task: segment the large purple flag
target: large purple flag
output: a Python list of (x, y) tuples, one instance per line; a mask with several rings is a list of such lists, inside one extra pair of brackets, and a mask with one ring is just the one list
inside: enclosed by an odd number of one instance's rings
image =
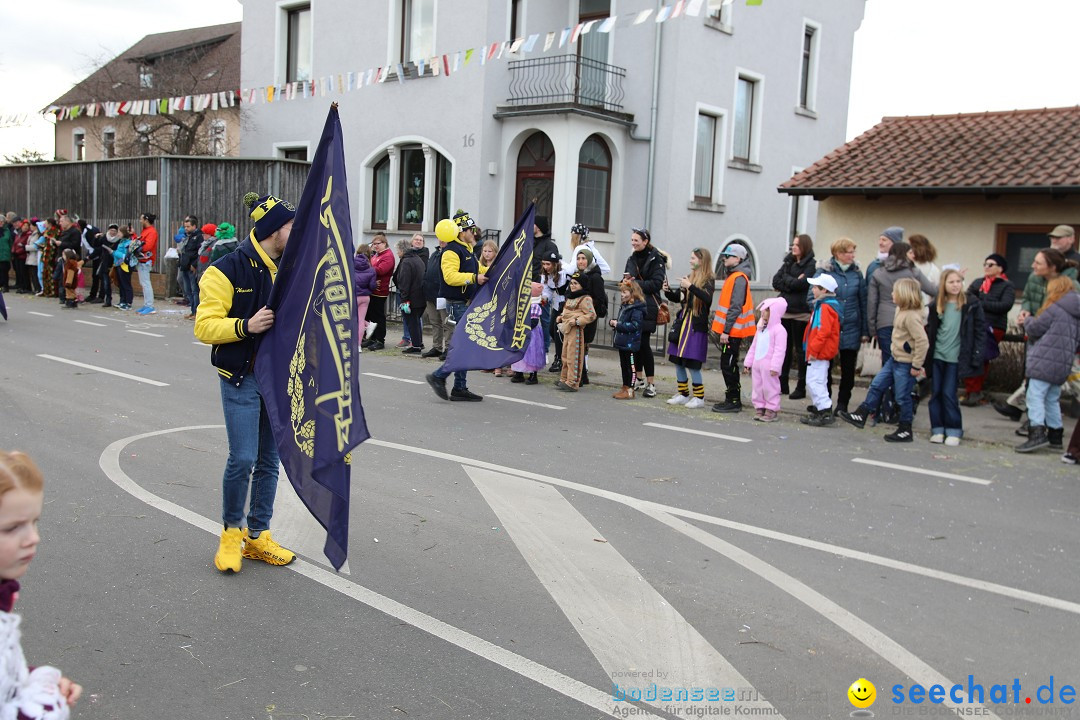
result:
[(531, 203), (504, 242), (486, 275), (488, 281), (478, 289), (463, 317), (458, 321), (450, 342), (444, 369), (450, 371), (497, 368), (513, 364), (524, 356), (530, 334), (529, 319), (535, 206)]
[(0, 316), (1, 314), (6, 321), (8, 319), (8, 315), (5, 301), (2, 292), (0, 292)]
[(328, 533), (324, 553), (337, 570), (347, 559), (350, 490), (351, 450), (369, 437), (358, 386), (357, 319), (351, 264), (353, 246), (341, 127), (335, 103), (330, 110), (297, 210), (292, 231), (280, 263), (268, 306), (275, 311), (275, 323), (260, 343), (256, 371), (283, 466), (299, 497)]

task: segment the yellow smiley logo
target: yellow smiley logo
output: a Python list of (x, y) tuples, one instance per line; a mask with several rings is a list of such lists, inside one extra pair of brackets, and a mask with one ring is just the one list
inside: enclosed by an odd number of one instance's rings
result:
[(873, 684), (864, 678), (860, 678), (849, 687), (848, 692), (848, 696), (852, 705), (857, 708), (867, 708), (874, 704), (876, 697), (876, 690)]

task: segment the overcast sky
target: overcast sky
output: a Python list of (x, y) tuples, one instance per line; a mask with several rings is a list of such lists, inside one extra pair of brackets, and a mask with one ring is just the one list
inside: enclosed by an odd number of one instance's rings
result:
[[(883, 116), (937, 114), (1077, 105), (1080, 101), (1080, 82), (1076, 80), (1071, 36), (1080, 25), (1080, 0), (867, 0), (862, 28), (856, 33), (847, 137), (852, 138), (875, 125)], [(30, 116), (29, 127), (0, 127), (0, 156), (31, 147), (52, 155), (52, 125), (35, 113), (88, 74), (102, 58), (114, 57), (147, 34), (241, 20), (242, 8), (238, 0), (185, 0), (179, 3), (161, 3), (144, 0), (0, 0), (0, 28), (4, 28), (4, 42), (0, 47), (0, 73), (5, 89), (0, 95), (0, 116), (25, 113)]]

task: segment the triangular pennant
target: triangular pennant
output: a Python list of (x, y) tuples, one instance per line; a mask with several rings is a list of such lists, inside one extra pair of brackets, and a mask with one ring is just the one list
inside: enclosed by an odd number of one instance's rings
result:
[(615, 25), (617, 17), (612, 16), (605, 19), (600, 25), (597, 29), (597, 32), (602, 33), (609, 33)]
[(560, 49), (564, 47), (572, 31), (572, 28), (565, 28), (561, 33), (558, 45)]
[(474, 53), (474, 48), (468, 48), (465, 52), (464, 64), (467, 66), (471, 60)]
[(522, 49), (523, 52), (526, 53), (532, 52), (539, 38), (539, 34), (531, 34), (525, 43)]
[(525, 41), (525, 38), (516, 38), (511, 44), (508, 51), (511, 54), (517, 53)]
[(647, 9), (638, 13), (634, 20), (632, 24), (636, 25), (640, 24), (644, 22), (650, 17), (652, 13), (652, 9)]
[(461, 51), (456, 51), (454, 57), (453, 69), (456, 73), (460, 67), (461, 55)]
[(579, 23), (572, 29), (571, 36), (569, 41), (571, 44), (576, 43), (581, 33), (583, 27), (583, 23)]
[(396, 69), (399, 85), (404, 83), (405, 72), (404, 67), (402, 63), (397, 63)]
[(685, 10), (685, 15), (693, 17), (698, 17), (705, 0), (690, 0)]
[(444, 72), (446, 76), (450, 76), (451, 73), (450, 68), (448, 56), (445, 53), (442, 57), (443, 65)]
[(678, 0), (675, 5), (672, 14), (671, 19), (678, 18), (683, 12), (685, 4), (685, 0)]
[(544, 46), (543, 51), (546, 52), (551, 48), (554, 42), (555, 38), (555, 32), (551, 31), (553, 32), (548, 32), (545, 38), (545, 42)]
[(664, 5), (657, 14), (655, 21), (657, 23), (663, 23), (671, 16), (672, 6), (668, 5)]

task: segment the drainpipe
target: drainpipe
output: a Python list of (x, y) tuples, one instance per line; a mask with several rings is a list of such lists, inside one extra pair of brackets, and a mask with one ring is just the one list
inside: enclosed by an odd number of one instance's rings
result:
[[(650, 228), (653, 199), (655, 164), (655, 128), (657, 123), (660, 67), (662, 23), (657, 23), (655, 27), (653, 76), (652, 81), (652, 96), (650, 112), (650, 132), (648, 136), (637, 137), (631, 130), (630, 139), (638, 141), (645, 141), (649, 142), (644, 226)], [(663, 0), (658, 3), (658, 9), (663, 8)]]

